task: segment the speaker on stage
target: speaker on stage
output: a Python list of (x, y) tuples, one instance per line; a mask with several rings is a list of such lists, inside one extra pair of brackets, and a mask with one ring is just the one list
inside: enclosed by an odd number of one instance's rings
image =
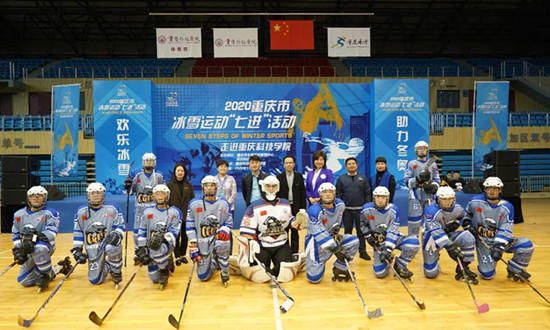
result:
[(520, 151), (500, 150), (495, 150), (484, 155), (484, 163), (496, 166), (515, 166), (519, 168), (520, 162)]
[(26, 205), (26, 191), (31, 187), (40, 184), (40, 177), (31, 174), (31, 171), (37, 170), (40, 166), (39, 161), (35, 161), (29, 156), (1, 156), (2, 168), (2, 172), (1, 170), (2, 180), (1, 192), (2, 198), (2, 205)]
[(46, 186), (45, 188), (48, 192), (48, 200), (61, 200), (65, 198), (66, 196), (64, 193), (55, 186)]
[(499, 151), (493, 151), (485, 155), (484, 156), (484, 162), (488, 165), (486, 170), (484, 172), (484, 178), (494, 176), (498, 177), (502, 180), (504, 185), (502, 193), (503, 198), (518, 197), (520, 196), (521, 189), (520, 172), (520, 151), (497, 150)]

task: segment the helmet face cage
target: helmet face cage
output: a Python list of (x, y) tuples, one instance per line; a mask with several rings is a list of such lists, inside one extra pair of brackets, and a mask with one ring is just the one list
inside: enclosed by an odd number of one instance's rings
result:
[(324, 183), (323, 183), (319, 186), (318, 191), (322, 204), (326, 204), (328, 205), (334, 203), (336, 195), (336, 190), (335, 186), (331, 183), (330, 182), (326, 182)]
[(142, 164), (144, 168), (149, 169), (153, 169), (155, 166), (156, 168), (156, 156), (152, 153), (145, 153), (142, 157)]
[(383, 195), (374, 195), (373, 197), (374, 201), (373, 201), (376, 208), (380, 210), (382, 210), (386, 208), (389, 203), (389, 196)]
[(106, 189), (105, 188), (101, 183), (97, 182), (96, 182), (89, 185), (86, 190), (87, 194), (88, 204), (92, 207), (96, 208), (99, 207), (104, 204), (105, 200), (105, 193)]
[(204, 197), (209, 198), (215, 197), (217, 194), (218, 187), (218, 183), (217, 179), (213, 176), (208, 175), (210, 176), (205, 176), (201, 181), (201, 186), (203, 194)]
[(456, 196), (454, 190), (450, 187), (445, 186), (439, 188), (436, 194), (437, 202), (439, 206), (443, 209), (449, 209), (455, 204), (456, 200)]
[(170, 192), (169, 188), (165, 185), (161, 184), (162, 185), (157, 185), (153, 188), (152, 195), (153, 201), (158, 205), (164, 205), (168, 203), (170, 196)]
[(489, 200), (499, 200), (501, 196), (503, 184), (500, 178), (496, 177), (488, 177), (484, 182), (483, 184), (486, 197)]
[(40, 209), (44, 207), (46, 205), (47, 201), (47, 190), (41, 186), (35, 186), (30, 188), (27, 192), (27, 203), (30, 208), (35, 209)]
[(420, 157), (426, 157), (428, 153), (429, 147), (427, 142), (423, 141), (418, 141), (415, 145), (415, 151), (417, 156)]
[(260, 185), (262, 190), (265, 194), (267, 200), (271, 201), (275, 200), (277, 192), (278, 192), (280, 187), (280, 182), (275, 176), (272, 175), (268, 176), (263, 180), (262, 180)]

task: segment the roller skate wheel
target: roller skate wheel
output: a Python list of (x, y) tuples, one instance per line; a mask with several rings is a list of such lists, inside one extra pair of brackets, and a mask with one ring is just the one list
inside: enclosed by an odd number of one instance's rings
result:
[(287, 311), (284, 307), (280, 306), (280, 309), (282, 313), (286, 313)]

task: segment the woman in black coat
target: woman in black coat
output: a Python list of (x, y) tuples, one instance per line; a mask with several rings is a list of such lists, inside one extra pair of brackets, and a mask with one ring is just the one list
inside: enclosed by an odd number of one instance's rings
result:
[(182, 223), (180, 233), (177, 239), (174, 252), (176, 259), (180, 260), (184, 263), (189, 263), (185, 257), (187, 248), (188, 240), (186, 233), (186, 222), (188, 206), (189, 203), (195, 196), (191, 182), (186, 177), (186, 170), (183, 164), (175, 164), (171, 181), (166, 184), (170, 190), (169, 206), (174, 206), (180, 209), (182, 213)]

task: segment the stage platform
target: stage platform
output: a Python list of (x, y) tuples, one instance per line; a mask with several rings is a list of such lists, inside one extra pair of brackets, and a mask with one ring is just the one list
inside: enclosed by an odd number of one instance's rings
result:
[[(73, 221), (76, 210), (80, 205), (86, 204), (86, 196), (76, 196), (57, 201), (48, 201), (48, 206), (52, 207), (58, 210), (61, 216), (60, 227), (60, 232), (73, 232)], [(394, 202), (399, 207), (401, 218), (401, 225), (405, 226), (407, 223), (408, 197), (408, 191), (404, 190), (396, 191)], [(245, 203), (240, 194), (235, 203), (235, 211), (234, 228), (239, 228), (245, 209)], [(126, 218), (126, 195), (108, 195), (107, 201), (118, 205)], [(456, 193), (457, 202), (465, 208), (473, 194), (466, 194), (460, 191)], [(129, 209), (129, 219), (133, 219), (134, 215), (134, 208), (135, 198), (131, 195)], [(202, 191), (195, 191), (196, 196), (201, 196)], [(130, 230), (133, 228), (133, 221), (129, 221)]]

